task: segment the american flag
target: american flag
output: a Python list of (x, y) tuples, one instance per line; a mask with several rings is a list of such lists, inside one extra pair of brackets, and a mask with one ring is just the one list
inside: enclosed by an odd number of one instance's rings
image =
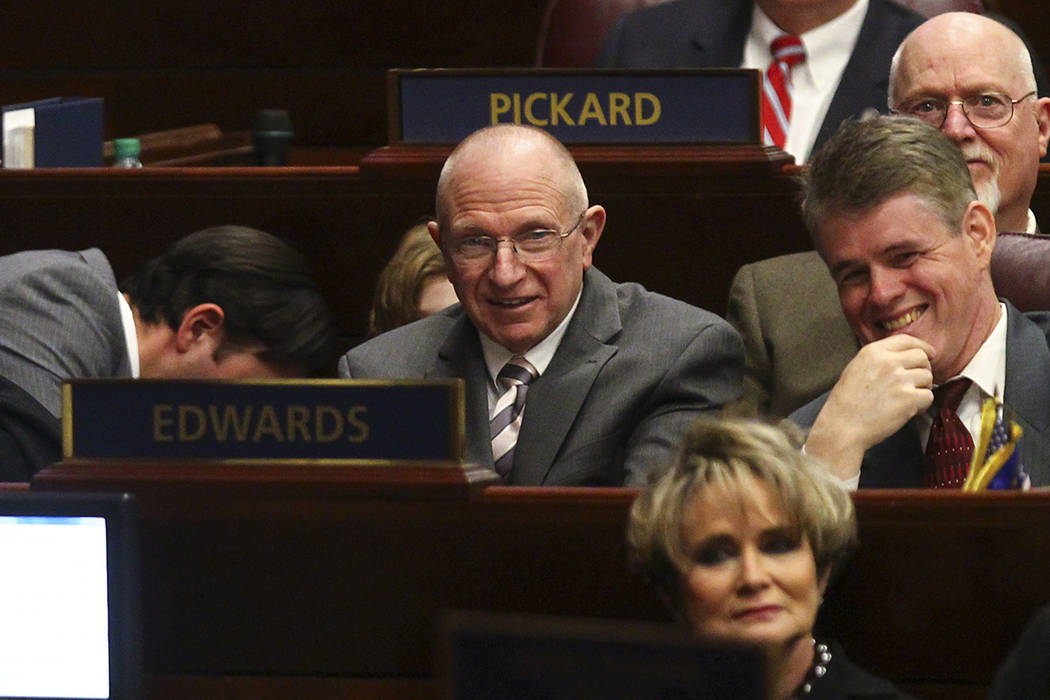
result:
[(982, 406), (982, 417), (980, 433), (969, 475), (963, 486), (963, 491), (1000, 490), (1027, 490), (1030, 486), (1030, 481), (1022, 463), (1017, 445), (1023, 432), (1020, 426), (1013, 419), (1012, 412), (995, 398), (988, 398)]

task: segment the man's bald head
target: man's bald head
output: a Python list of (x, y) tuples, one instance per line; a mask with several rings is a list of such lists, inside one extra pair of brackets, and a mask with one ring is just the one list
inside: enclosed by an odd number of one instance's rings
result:
[(502, 125), (483, 129), (467, 137), (448, 158), (440, 175), (436, 199), (437, 221), (429, 224), (430, 233), (443, 252), (449, 271), (449, 278), (468, 317), (481, 334), (514, 354), (523, 354), (550, 335), (566, 317), (581, 293), (585, 271), (592, 265), (592, 254), (604, 228), (605, 212), (601, 206), (588, 206), (587, 193), (581, 176), (568, 150), (546, 132), (529, 127)]
[(483, 128), (471, 134), (454, 149), (445, 162), (439, 177), (436, 193), (436, 212), (439, 223), (446, 224), (449, 204), (448, 198), (456, 183), (464, 177), (473, 177), (479, 166), (505, 169), (510, 173), (528, 163), (532, 167), (539, 165), (554, 182), (564, 198), (564, 205), (568, 210), (581, 211), (588, 207), (588, 194), (582, 177), (572, 156), (562, 143), (545, 131), (532, 127), (506, 124)]
[(911, 79), (907, 72), (915, 68), (908, 64), (908, 71), (901, 73), (901, 62), (910, 53), (918, 52), (925, 58), (940, 56), (966, 62), (973, 58), (974, 47), (980, 45), (992, 48), (997, 58), (1002, 58), (1002, 66), (1007, 76), (1015, 76), (1026, 92), (1036, 90), (1036, 83), (1031, 56), (1025, 44), (1017, 34), (1004, 24), (978, 14), (967, 12), (949, 12), (934, 16), (912, 31), (902, 42), (895, 53), (891, 65), (888, 102), (891, 109), (903, 99), (899, 93), (901, 80)]
[[(979, 198), (995, 213), (999, 230), (1026, 230), (1030, 200), (1037, 180), (1039, 159), (1045, 154), (1050, 134), (1050, 98), (1038, 98), (1031, 58), (1023, 41), (1008, 26), (974, 13), (944, 13), (928, 20), (913, 31), (900, 45), (891, 63), (889, 106), (893, 111), (922, 116), (932, 123), (943, 113), (936, 107), (948, 103), (940, 129), (961, 149), (969, 167)], [(969, 121), (962, 101), (979, 102), (983, 96), (1009, 102), (1012, 115), (1006, 123), (995, 127), (976, 127)]]

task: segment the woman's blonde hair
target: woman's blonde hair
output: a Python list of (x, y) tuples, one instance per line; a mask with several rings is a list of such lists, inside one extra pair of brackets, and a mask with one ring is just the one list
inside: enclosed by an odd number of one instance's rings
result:
[(633, 558), (674, 607), (679, 607), (681, 580), (692, 564), (682, 538), (682, 523), (686, 508), (694, 496), (712, 488), (725, 498), (745, 499), (743, 477), (748, 475), (769, 486), (778, 497), (789, 525), (806, 538), (813, 551), (818, 574), (822, 575), (846, 556), (856, 543), (856, 521), (852, 500), (842, 487), (834, 483), (824, 467), (804, 454), (783, 428), (752, 420), (736, 419), (702, 419), (694, 423), (685, 435), (674, 463), (667, 469), (652, 476), (650, 486), (638, 496), (631, 509), (627, 535)]
[(407, 231), (394, 254), (381, 272), (377, 282), (373, 303), (369, 316), (368, 336), (374, 336), (422, 318), (419, 305), (422, 292), (427, 282), (434, 276), (447, 276), (447, 269), (441, 251), (430, 235), (426, 223), (419, 223)]

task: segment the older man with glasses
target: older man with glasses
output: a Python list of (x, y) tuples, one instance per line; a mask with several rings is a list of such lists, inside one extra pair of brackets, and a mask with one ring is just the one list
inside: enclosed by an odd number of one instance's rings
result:
[(527, 485), (616, 485), (642, 483), (649, 468), (670, 458), (672, 448), (686, 427), (697, 415), (713, 412), (739, 395), (743, 358), (739, 337), (729, 325), (713, 314), (648, 291), (636, 284), (616, 284), (592, 266), (592, 256), (606, 224), (605, 209), (588, 203), (586, 187), (568, 150), (544, 131), (505, 124), (480, 130), (463, 141), (446, 160), (439, 179), (436, 200), (437, 220), (429, 225), (431, 234), (442, 249), (460, 304), (374, 339), (350, 351), (340, 360), (340, 375), (358, 378), (464, 378), (466, 395), (467, 460), (495, 469), (507, 483)]
[(1028, 206), (1037, 182), (1039, 159), (1046, 154), (1050, 130), (1050, 98), (1038, 97), (1031, 56), (1021, 39), (1007, 27), (991, 19), (969, 13), (948, 13), (932, 18), (915, 30), (902, 44), (892, 62), (889, 104), (893, 111), (921, 118), (939, 129), (963, 151), (980, 200), (994, 212), (998, 231), (1036, 232), (1037, 226)]

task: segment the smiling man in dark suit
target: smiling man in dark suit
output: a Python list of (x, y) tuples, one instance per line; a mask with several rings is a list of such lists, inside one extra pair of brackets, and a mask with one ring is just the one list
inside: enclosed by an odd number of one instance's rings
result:
[[(466, 387), (467, 459), (501, 472), (508, 483), (534, 485), (618, 485), (643, 481), (649, 468), (667, 459), (686, 426), (699, 414), (714, 412), (739, 394), (743, 360), (739, 336), (718, 316), (631, 284), (616, 284), (592, 266), (592, 256), (605, 226), (605, 209), (588, 203), (586, 187), (569, 152), (545, 131), (506, 124), (477, 131), (455, 149), (442, 168), (436, 199), (437, 221), (430, 223), (431, 234), (442, 249), (460, 304), (379, 336), (351, 351), (340, 360), (340, 375), (357, 378), (464, 378)], [(509, 364), (515, 373), (513, 387), (501, 380)], [(515, 407), (505, 420), (504, 405)]]
[[(815, 245), (836, 283), (843, 313), (863, 347), (847, 366), (830, 392), (791, 415), (800, 425), (811, 426), (805, 450), (824, 461), (839, 478), (851, 486), (959, 488), (965, 479), (981, 422), (981, 403), (991, 396), (1003, 401), (1024, 431), (1018, 450), (1035, 486), (1050, 484), (1050, 349), (1047, 335), (1050, 317), (1046, 312), (1025, 314), (997, 298), (989, 269), (996, 238), (995, 220), (990, 209), (977, 198), (964, 155), (945, 135), (929, 124), (907, 116), (845, 124), (815, 155), (806, 178), (803, 213)], [(1004, 120), (1010, 110), (1001, 103), (987, 101), (971, 107), (971, 117), (989, 123)]]
[(771, 65), (773, 41), (784, 35), (799, 37), (806, 59), (791, 70), (793, 101), (785, 149), (803, 163), (814, 146), (821, 144), (845, 120), (885, 110), (890, 63), (897, 46), (908, 33), (922, 22), (923, 17), (889, 0), (677, 0), (636, 11), (619, 22), (606, 39), (598, 64), (603, 67), (741, 67), (765, 70)]

